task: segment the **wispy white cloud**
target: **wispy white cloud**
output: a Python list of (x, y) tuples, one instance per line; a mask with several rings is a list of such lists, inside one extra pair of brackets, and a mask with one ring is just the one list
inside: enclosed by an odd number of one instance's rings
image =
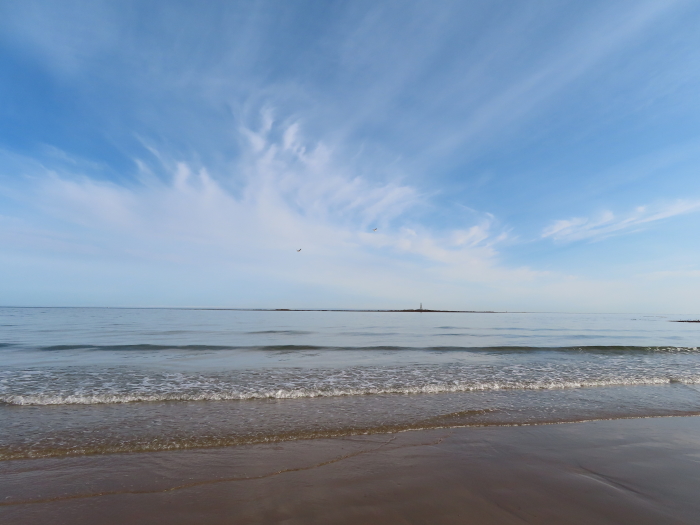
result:
[[(647, 33), (648, 29), (668, 14), (683, 7), (683, 1), (670, 1), (665, 3), (642, 2), (626, 7), (603, 5), (582, 14), (557, 43), (534, 52), (528, 58), (528, 67), (519, 67), (519, 53), (531, 43), (533, 27), (546, 27), (548, 17), (530, 7), (514, 8), (510, 15), (502, 18), (499, 25), (491, 27), (479, 35), (478, 47), (484, 47), (479, 59), (464, 63), (456, 62), (451, 81), (434, 87), (440, 95), (434, 97), (430, 110), (441, 115), (441, 132), (426, 142), (422, 134), (409, 138), (423, 145), (416, 153), (424, 158), (427, 166), (439, 156), (448, 156), (458, 150), (461, 154), (482, 155), (485, 148), (502, 146), (509, 136), (521, 131), (525, 124), (557, 107), (557, 99), (565, 100), (562, 93), (597, 68), (614, 61), (619, 53), (631, 47)], [(422, 57), (425, 61), (434, 61), (446, 51), (424, 42), (422, 47), (435, 54)], [(485, 72), (492, 71), (493, 64), (500, 64), (506, 70), (498, 80)], [(438, 41), (437, 34), (446, 27), (436, 27), (429, 40)], [(386, 103), (380, 96), (366, 105)]]
[[(35, 171), (30, 180), (33, 189), (21, 193), (46, 217), (53, 218), (36, 226), (37, 235), (24, 235), (21, 250), (37, 239), (35, 248), (55, 252), (54, 244), (46, 241), (52, 237), (72, 247), (72, 252), (110, 259), (128, 258), (156, 267), (165, 261), (207, 269), (216, 274), (264, 275), (294, 283), (304, 283), (381, 297), (400, 297), (417, 288), (436, 291), (470, 282), (495, 282), (531, 278), (527, 270), (511, 270), (501, 265), (497, 248), (509, 236), (492, 214), (471, 212), (471, 221), (446, 229), (429, 228), (414, 218), (429, 210), (429, 197), (397, 178), (377, 182), (356, 174), (325, 144), (304, 139), (300, 124), (277, 124), (267, 113), (258, 129), (242, 129), (242, 155), (234, 173), (212, 173), (195, 163), (179, 161), (156, 149), (144, 158), (134, 159), (142, 182), (125, 185), (59, 170)], [(227, 183), (244, 179), (244, 187), (231, 192)], [(161, 179), (153, 174), (166, 172)]]
[(541, 238), (550, 238), (556, 241), (567, 242), (588, 239), (596, 240), (623, 233), (628, 233), (639, 230), (643, 225), (680, 215), (700, 211), (700, 200), (679, 200), (670, 204), (655, 207), (645, 206), (638, 207), (631, 213), (621, 216), (616, 215), (610, 211), (604, 211), (595, 218), (577, 217), (555, 221), (542, 230)]

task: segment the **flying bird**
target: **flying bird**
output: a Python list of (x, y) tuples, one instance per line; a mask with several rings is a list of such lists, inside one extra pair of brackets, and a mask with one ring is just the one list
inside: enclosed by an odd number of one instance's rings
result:
[(299, 252), (301, 251), (301, 248), (300, 248), (295, 251)]
[(374, 228), (373, 231), (376, 232), (377, 230), (377, 228)]

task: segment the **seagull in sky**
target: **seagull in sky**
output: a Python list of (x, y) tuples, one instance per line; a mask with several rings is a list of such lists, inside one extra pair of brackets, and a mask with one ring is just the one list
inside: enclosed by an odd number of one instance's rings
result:
[(301, 251), (301, 248), (300, 248), (295, 251), (299, 252)]
[(373, 231), (376, 232), (377, 230), (377, 228), (374, 228)]

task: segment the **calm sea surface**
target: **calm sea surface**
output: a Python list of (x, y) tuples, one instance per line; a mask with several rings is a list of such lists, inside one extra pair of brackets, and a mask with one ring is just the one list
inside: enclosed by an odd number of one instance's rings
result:
[(279, 312), (216, 310), (62, 308), (0, 308), (0, 459), (222, 446), (269, 441), (448, 426), (547, 423), (605, 418), (700, 414), (700, 324), (671, 322), (693, 316), (483, 313)]

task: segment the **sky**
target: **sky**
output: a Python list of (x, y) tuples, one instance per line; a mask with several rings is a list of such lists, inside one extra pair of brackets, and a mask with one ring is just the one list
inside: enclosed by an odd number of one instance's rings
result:
[(70, 1), (0, 0), (0, 305), (17, 306), (150, 306), (266, 308), (415, 308), (573, 312), (700, 313), (700, 3), (689, 1), (325, 1)]

